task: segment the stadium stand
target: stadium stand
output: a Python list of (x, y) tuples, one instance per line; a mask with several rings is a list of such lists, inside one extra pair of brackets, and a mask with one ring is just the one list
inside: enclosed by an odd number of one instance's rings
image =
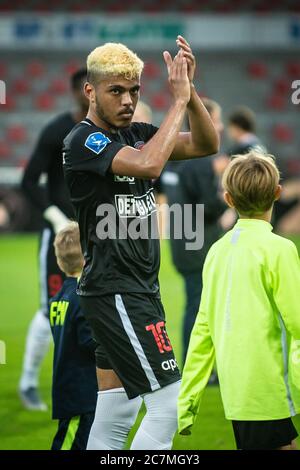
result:
[[(196, 52), (200, 72), (197, 81), (201, 95), (212, 97), (222, 104), (225, 116), (236, 104), (244, 104), (250, 106), (257, 113), (259, 133), (271, 152), (279, 153), (278, 144), (283, 158), (287, 161), (299, 160), (300, 136), (295, 127), (299, 114), (299, 107), (291, 103), (291, 78), (300, 77), (300, 62), (295, 60), (292, 54), (269, 51), (267, 63), (262, 52)], [(0, 107), (0, 111), (3, 124), (0, 134), (0, 166), (21, 166), (29, 155), (36, 138), (41, 128), (52, 116), (69, 109), (72, 104), (68, 88), (68, 78), (70, 73), (84, 64), (85, 54), (81, 52), (73, 56), (59, 52), (54, 54), (49, 51), (42, 55), (25, 53), (15, 61), (12, 53), (0, 61), (0, 70), (7, 84), (7, 103)], [(141, 95), (154, 109), (154, 123), (159, 124), (170, 102), (167, 86), (165, 66), (160, 53), (139, 52), (146, 62)], [(290, 164), (290, 168), (298, 168), (297, 165)]]
[[(235, 105), (243, 104), (252, 108), (257, 114), (259, 134), (269, 150), (274, 153), (280, 153), (286, 163), (300, 160), (300, 136), (295, 127), (298, 119), (300, 105), (296, 106), (291, 103), (291, 81), (300, 79), (300, 62), (293, 51), (279, 50), (212, 50), (208, 50), (194, 51), (197, 57), (199, 73), (197, 80), (200, 95), (212, 97), (222, 105), (225, 117)], [(42, 52), (26, 50), (21, 55), (16, 51), (2, 51), (0, 62), (0, 79), (5, 80), (7, 87), (6, 105), (0, 105), (0, 115), (3, 122), (0, 131), (0, 166), (17, 167), (24, 164), (30, 153), (40, 129), (54, 116), (69, 109), (72, 105), (68, 87), (68, 78), (73, 72), (84, 64), (87, 51), (79, 50), (75, 53), (49, 49)], [(68, 0), (53, 0), (49, 2), (42, 0), (1, 0), (0, 5), (0, 13), (14, 14), (20, 12), (62, 12), (75, 13), (100, 11), (105, 14), (138, 12), (159, 13), (181, 12), (190, 15), (197, 13), (240, 14), (248, 12), (264, 15), (281, 11), (299, 13), (300, 7), (299, 0), (215, 0), (143, 0), (139, 2), (132, 0)], [(145, 62), (141, 92), (142, 98), (152, 106), (154, 113), (154, 124), (159, 125), (170, 102), (166, 80), (167, 76), (164, 63), (160, 52), (137, 50)], [(299, 168), (299, 165), (291, 163), (288, 168)]]
[(298, 0), (287, 0), (283, 3), (282, 0), (251, 0), (247, 1), (239, 0), (178, 0), (175, 2), (171, 0), (142, 0), (138, 2), (131, 0), (92, 0), (86, 0), (83, 2), (80, 0), (66, 0), (62, 2), (59, 0), (52, 0), (51, 2), (36, 0), (5, 0), (0, 3), (0, 11), (5, 12), (10, 12), (20, 9), (25, 10), (43, 12), (58, 11), (66, 11), (74, 13), (78, 13), (88, 11), (90, 12), (100, 10), (109, 13), (120, 13), (134, 11), (141, 11), (151, 13), (177, 11), (181, 11), (186, 13), (203, 12), (212, 12), (226, 14), (226, 13), (252, 11), (264, 13), (280, 11), (284, 10), (294, 12), (300, 12), (300, 5)]

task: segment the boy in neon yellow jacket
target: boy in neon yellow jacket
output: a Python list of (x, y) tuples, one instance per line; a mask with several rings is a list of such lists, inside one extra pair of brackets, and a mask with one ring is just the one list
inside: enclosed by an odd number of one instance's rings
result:
[(204, 390), (216, 359), (221, 392), (226, 418), (232, 421), (237, 447), (241, 449), (295, 449), (294, 439), (298, 436), (290, 417), (300, 412), (300, 262), (296, 247), (292, 242), (272, 233), (271, 218), (274, 201), (280, 197), (279, 172), (271, 156), (252, 153), (234, 158), (223, 176), (224, 197), (229, 207), (235, 207), (240, 217), (235, 227), (211, 247), (206, 259), (203, 272), (203, 287), (200, 309), (191, 337), (187, 358), (183, 373), (178, 410), (179, 430), (180, 434), (189, 434), (198, 411)]

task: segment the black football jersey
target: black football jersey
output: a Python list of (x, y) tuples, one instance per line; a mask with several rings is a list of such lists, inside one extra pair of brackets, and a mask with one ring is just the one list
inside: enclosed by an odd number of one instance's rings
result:
[(143, 123), (134, 123), (128, 128), (112, 133), (97, 127), (91, 120), (87, 119), (77, 125), (64, 140), (63, 161), (65, 176), (80, 229), (81, 244), (85, 259), (85, 264), (78, 288), (78, 295), (101, 295), (130, 292), (142, 293), (155, 295), (159, 293), (158, 275), (160, 259), (159, 240), (155, 199), (151, 180), (116, 175), (111, 172), (111, 163), (117, 152), (125, 146), (130, 146), (139, 149), (156, 133), (157, 127)]
[[(37, 143), (25, 170), (22, 183), (22, 187), (25, 193), (35, 206), (44, 212), (50, 205), (57, 205), (65, 215), (70, 218), (74, 217), (73, 210), (70, 200), (70, 197), (64, 179), (62, 163), (62, 152), (63, 140), (69, 133), (76, 123), (71, 113), (69, 112), (58, 116), (45, 126), (40, 135)], [(41, 187), (39, 184), (41, 174), (47, 174), (47, 182), (45, 188)]]

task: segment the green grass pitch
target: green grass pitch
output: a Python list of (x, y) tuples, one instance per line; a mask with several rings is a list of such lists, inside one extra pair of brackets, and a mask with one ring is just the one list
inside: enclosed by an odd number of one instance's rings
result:
[[(33, 412), (25, 411), (22, 407), (17, 394), (17, 387), (21, 369), (22, 357), (27, 327), (31, 318), (38, 306), (38, 283), (37, 260), (38, 240), (37, 236), (14, 235), (0, 237), (1, 268), (0, 277), (1, 304), (0, 313), (0, 340), (6, 343), (6, 365), (0, 365), (0, 450), (15, 449), (49, 449), (56, 429), (56, 423), (52, 421), (50, 412)], [(218, 387), (208, 387), (205, 393), (201, 408), (201, 412), (192, 435), (188, 437), (175, 436), (174, 448), (182, 450), (195, 449), (235, 449), (231, 423), (225, 420)], [(180, 341), (183, 304), (183, 285), (180, 277), (175, 271), (170, 260), (168, 246), (165, 241), (162, 245), (162, 262), (160, 278), (162, 295), (167, 315), (169, 335), (173, 344), (177, 358), (181, 357), (181, 348)], [(51, 409), (50, 397), (52, 348), (48, 354), (43, 364), (41, 374), (41, 394)], [(298, 416), (294, 421), (300, 433), (300, 420)], [(300, 248), (300, 239), (295, 240)], [(138, 421), (143, 417), (141, 412)], [(133, 431), (128, 439), (132, 438)]]

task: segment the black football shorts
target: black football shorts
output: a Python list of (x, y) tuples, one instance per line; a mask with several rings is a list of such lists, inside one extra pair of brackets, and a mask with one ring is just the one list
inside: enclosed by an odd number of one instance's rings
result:
[(233, 428), (237, 447), (237, 449), (246, 450), (275, 450), (281, 447), (289, 445), (298, 435), (291, 418), (263, 421), (232, 421)]
[(96, 351), (96, 363), (98, 368), (105, 369), (113, 369), (120, 379), (130, 399), (155, 390), (180, 380), (180, 374), (171, 343), (166, 332), (164, 308), (159, 297), (142, 294), (128, 293), (130, 294), (120, 294), (100, 296), (80, 296), (81, 307), (92, 329), (94, 338), (98, 345)]

